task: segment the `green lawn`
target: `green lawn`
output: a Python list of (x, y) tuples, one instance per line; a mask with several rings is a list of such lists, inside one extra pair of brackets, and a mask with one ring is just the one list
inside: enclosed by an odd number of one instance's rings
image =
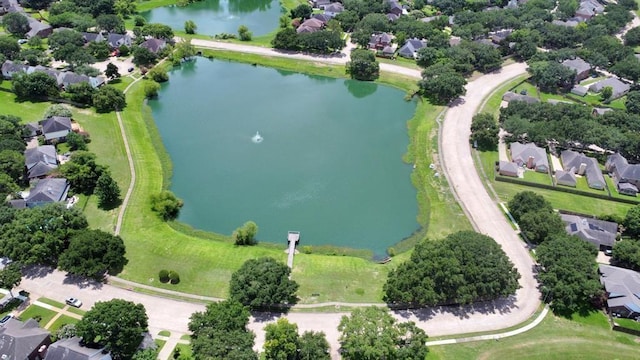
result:
[(47, 304), (60, 309), (64, 308), (66, 305), (60, 302), (50, 299), (42, 297), (40, 298), (39, 298), (36, 300), (42, 303)]
[(56, 319), (56, 321), (47, 329), (53, 333), (65, 325), (70, 324), (75, 324), (79, 322), (79, 319), (74, 318), (66, 315), (62, 315)]
[(502, 85), (492, 92), (489, 96), (485, 101), (481, 112), (486, 112), (492, 114), (497, 118), (499, 114), (500, 106), (502, 102), (502, 97), (504, 93), (510, 90), (519, 90), (521, 84), (528, 84), (524, 81), (530, 76), (526, 74), (517, 77), (510, 81)]
[(189, 359), (193, 359), (192, 353), (191, 346), (187, 344), (177, 344), (175, 348), (174, 347), (174, 352), (175, 354), (175, 349), (178, 349), (181, 358)]
[(605, 317), (602, 313), (594, 313), (585, 318), (576, 318), (572, 321), (549, 314), (539, 325), (531, 330), (519, 335), (494, 341), (482, 341), (440, 346), (431, 346), (427, 359), (431, 360), (442, 359), (453, 359), (457, 360), (474, 359), (544, 359), (548, 360), (583, 359), (587, 360), (614, 359), (636, 359), (638, 355), (638, 349), (635, 337), (610, 330)]
[(31, 305), (23, 312), (18, 316), (21, 320), (25, 321), (32, 318), (40, 318), (39, 323), (42, 328), (58, 313), (52, 310), (46, 309), (42, 307), (34, 305)]
[(163, 336), (169, 337), (171, 335), (170, 331), (166, 330), (161, 330), (158, 334), (158, 335)]
[(523, 180), (529, 182), (541, 184), (546, 185), (552, 185), (552, 181), (550, 175), (546, 173), (542, 173), (531, 170), (525, 170), (523, 176)]
[(614, 318), (614, 322), (619, 326), (629, 329), (640, 331), (640, 322), (631, 319), (621, 318)]

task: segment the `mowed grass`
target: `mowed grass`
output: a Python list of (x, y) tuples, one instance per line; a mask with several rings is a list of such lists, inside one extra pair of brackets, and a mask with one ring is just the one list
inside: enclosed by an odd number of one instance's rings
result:
[(23, 321), (34, 318), (40, 318), (39, 323), (42, 328), (58, 313), (56, 311), (47, 309), (36, 305), (31, 305), (23, 312), (18, 317)]
[(66, 305), (60, 302), (50, 299), (42, 297), (40, 298), (39, 298), (36, 300), (42, 303), (47, 304), (60, 309), (64, 308)]
[(61, 316), (57, 318), (54, 322), (54, 323), (47, 329), (53, 333), (64, 326), (70, 324), (75, 324), (79, 322), (81, 320), (65, 315), (61, 315)]
[(538, 326), (529, 331), (515, 336), (494, 341), (484, 341), (438, 346), (431, 346), (427, 360), (448, 359), (462, 360), (469, 359), (527, 359), (536, 360), (541, 359), (550, 360), (583, 359), (587, 360), (614, 359), (638, 359), (637, 337), (610, 330), (604, 315), (598, 312), (590, 315), (586, 318), (576, 318), (572, 321), (549, 314)]

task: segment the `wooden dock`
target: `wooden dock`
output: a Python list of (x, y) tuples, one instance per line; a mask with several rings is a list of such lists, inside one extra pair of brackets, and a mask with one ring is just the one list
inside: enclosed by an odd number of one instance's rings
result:
[(294, 256), (295, 252), (295, 248), (300, 239), (300, 232), (296, 231), (289, 231), (287, 236), (288, 246), (289, 244), (288, 253), (288, 259), (287, 264), (290, 269), (292, 269)]

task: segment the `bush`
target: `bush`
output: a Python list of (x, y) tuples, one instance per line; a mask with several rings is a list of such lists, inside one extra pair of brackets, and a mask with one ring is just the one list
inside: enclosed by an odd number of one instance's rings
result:
[(165, 82), (169, 80), (169, 77), (165, 69), (160, 67), (152, 67), (154, 68), (150, 69), (146, 76), (152, 80), (159, 83), (161, 82)]
[(166, 221), (175, 219), (178, 216), (180, 209), (183, 205), (183, 201), (175, 196), (171, 191), (165, 190), (158, 194), (151, 195), (151, 206), (152, 210), (158, 214), (162, 219)]
[(171, 284), (177, 284), (180, 282), (180, 278), (178, 273), (174, 271), (169, 271), (169, 274), (168, 274), (170, 281)]
[(169, 275), (169, 271), (164, 269), (163, 269), (159, 271), (159, 281), (163, 283), (167, 283), (170, 280)]
[(148, 98), (153, 98), (157, 97), (160, 86), (157, 82), (153, 81), (150, 81), (145, 83), (144, 88), (145, 96)]

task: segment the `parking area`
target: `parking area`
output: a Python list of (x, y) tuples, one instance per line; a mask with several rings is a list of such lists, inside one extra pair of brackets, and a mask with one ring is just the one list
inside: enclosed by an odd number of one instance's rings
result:
[(115, 56), (107, 59), (101, 62), (97, 62), (91, 65), (99, 70), (104, 73), (105, 70), (108, 63), (112, 63), (118, 67), (119, 73), (123, 76), (129, 73), (128, 69), (136, 67), (132, 62), (133, 58), (132, 56), (125, 58), (120, 58)]

